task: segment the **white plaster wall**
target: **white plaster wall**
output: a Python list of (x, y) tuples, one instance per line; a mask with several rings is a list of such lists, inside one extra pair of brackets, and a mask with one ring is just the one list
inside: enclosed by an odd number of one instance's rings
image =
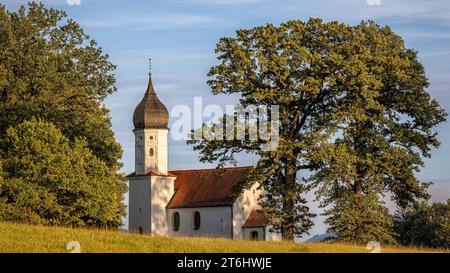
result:
[(173, 195), (174, 191), (174, 177), (152, 176), (140, 176), (138, 177), (129, 177), (129, 230), (132, 232), (138, 232), (140, 227), (142, 227), (144, 233), (154, 235), (167, 235), (168, 230), (166, 212), (166, 207)]
[(265, 228), (263, 227), (258, 227), (254, 228), (243, 228), (243, 239), (246, 240), (251, 240), (251, 232), (256, 231), (258, 232), (258, 241), (261, 241), (266, 240), (265, 232)]
[(282, 241), (282, 238), (281, 233), (278, 233), (270, 232), (270, 228), (269, 227), (265, 227), (265, 240), (268, 241)]
[(257, 231), (258, 233), (258, 240), (273, 241), (281, 241), (282, 239), (281, 234), (277, 233), (270, 232), (270, 231), (269, 227), (256, 227), (254, 228), (243, 228), (243, 239), (246, 240), (251, 240), (251, 236), (250, 236), (252, 231)]
[(249, 216), (252, 210), (261, 208), (258, 203), (258, 199), (262, 191), (257, 189), (258, 185), (256, 184), (251, 188), (244, 191), (240, 197), (238, 197), (233, 205), (233, 239), (244, 239), (244, 236), (242, 227), (245, 222)]
[(138, 232), (140, 227), (142, 227), (144, 234), (151, 234), (151, 224), (150, 220), (151, 214), (151, 205), (150, 201), (151, 197), (151, 182), (150, 177), (146, 176), (139, 177), (129, 177), (129, 206), (128, 210), (129, 216), (129, 232)]
[[(168, 150), (167, 141), (168, 129), (144, 129), (142, 130), (135, 130), (135, 166), (136, 174), (144, 174), (150, 171), (155, 171), (162, 174), (167, 174), (168, 168)], [(151, 155), (150, 149), (153, 149), (153, 155)]]
[(172, 197), (174, 193), (174, 183), (175, 177), (153, 176), (151, 178), (151, 234), (154, 235), (163, 236), (168, 235), (168, 218), (166, 214), (166, 207)]
[(144, 130), (136, 130), (134, 131), (135, 137), (135, 173), (139, 175), (141, 174), (145, 174), (145, 149), (144, 145), (145, 141), (145, 137)]
[(168, 139), (167, 141), (168, 134), (168, 130), (166, 129), (158, 129), (157, 132), (157, 171), (162, 174), (167, 174), (168, 170)]
[[(231, 207), (201, 207), (197, 208), (189, 208), (171, 209), (167, 209), (168, 213), (169, 235), (178, 236), (187, 236), (220, 237), (231, 238), (232, 222)], [(193, 230), (193, 216), (196, 210), (200, 213), (201, 219), (200, 230)], [(172, 214), (177, 211), (180, 215), (180, 226), (178, 231), (173, 231), (173, 219)]]

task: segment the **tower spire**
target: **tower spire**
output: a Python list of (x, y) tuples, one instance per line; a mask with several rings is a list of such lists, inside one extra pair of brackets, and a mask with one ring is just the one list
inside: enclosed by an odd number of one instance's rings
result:
[[(141, 101), (137, 106), (133, 115), (133, 123), (136, 130), (153, 128), (154, 129), (167, 129), (169, 119), (169, 115), (167, 109), (157, 96), (154, 88), (152, 83), (152, 79), (151, 70), (149, 70), (149, 76), (147, 89), (144, 96)], [(150, 58), (149, 60), (149, 68), (151, 68)]]
[(152, 73), (152, 70), (151, 72), (152, 68), (151, 58), (148, 58), (149, 66), (149, 75), (153, 74)]
[(146, 95), (150, 94), (152, 95), (156, 95), (155, 91), (153, 87), (152, 80), (152, 67), (151, 58), (148, 58), (148, 63), (149, 73), (148, 71), (149, 79), (148, 86), (147, 88)]

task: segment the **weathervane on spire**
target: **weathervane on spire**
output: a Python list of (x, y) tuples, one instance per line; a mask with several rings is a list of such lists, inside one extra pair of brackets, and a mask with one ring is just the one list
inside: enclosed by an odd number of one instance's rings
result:
[(149, 63), (149, 75), (151, 75), (152, 66), (151, 62), (151, 58), (148, 59)]

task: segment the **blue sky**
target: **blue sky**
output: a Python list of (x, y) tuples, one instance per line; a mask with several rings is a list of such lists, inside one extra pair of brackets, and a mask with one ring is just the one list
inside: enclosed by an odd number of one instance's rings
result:
[[(110, 60), (118, 66), (116, 73), (118, 91), (107, 99), (106, 105), (111, 111), (114, 132), (124, 151), (123, 157), (124, 171), (132, 172), (134, 168), (134, 147), (132, 129), (132, 113), (145, 92), (148, 68), (147, 58), (151, 57), (153, 61), (153, 80), (156, 91), (169, 110), (175, 105), (183, 103), (192, 106), (194, 96), (202, 96), (204, 104), (233, 104), (237, 97), (213, 96), (206, 82), (208, 69), (216, 63), (214, 47), (220, 37), (234, 35), (236, 29), (253, 27), (269, 23), (277, 24), (292, 19), (306, 20), (310, 17), (320, 17), (326, 21), (335, 20), (356, 25), (360, 20), (373, 19), (381, 25), (389, 25), (403, 37), (408, 47), (418, 51), (420, 60), (424, 65), (431, 84), (429, 90), (432, 95), (450, 113), (450, 1), (434, 0), (381, 0), (381, 5), (372, 5), (380, 0), (313, 0), (309, 1), (293, 0), (137, 0), (130, 1), (107, 0), (81, 0), (81, 5), (68, 5), (65, 0), (46, 0), (42, 2), (66, 11), (69, 17), (75, 19), (85, 30), (110, 56)], [(438, 150), (434, 150), (432, 158), (425, 160), (426, 165), (418, 175), (421, 179), (435, 182), (432, 188), (433, 199), (443, 201), (450, 196), (450, 125), (447, 123), (437, 127), (442, 145)], [(199, 163), (197, 154), (182, 141), (170, 141), (169, 152), (170, 169), (204, 168), (213, 166)], [(13, 9), (26, 1), (10, 0), (1, 0), (8, 8)], [(256, 161), (248, 156), (241, 156), (239, 165), (251, 165)], [(312, 234), (323, 232), (324, 227), (319, 218)]]

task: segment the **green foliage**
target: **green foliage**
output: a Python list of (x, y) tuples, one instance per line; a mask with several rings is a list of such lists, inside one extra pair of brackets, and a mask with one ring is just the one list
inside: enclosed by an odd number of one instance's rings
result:
[(330, 226), (326, 231), (339, 235), (337, 240), (345, 242), (358, 243), (366, 243), (370, 241), (377, 241), (383, 244), (394, 244), (395, 240), (393, 236), (393, 232), (394, 220), (387, 210), (374, 194), (366, 195), (356, 195), (351, 192), (342, 192), (334, 202), (334, 206), (330, 209), (326, 210), (324, 214), (327, 218), (324, 222)]
[[(237, 31), (237, 38), (222, 38), (217, 45), (216, 50), (220, 64), (211, 68), (209, 75), (213, 78), (208, 82), (214, 94), (225, 93), (240, 93), (243, 107), (250, 104), (265, 105), (279, 105), (280, 133), (278, 149), (268, 152), (263, 149), (264, 142), (208, 141), (197, 143), (195, 149), (201, 152), (203, 161), (217, 161), (221, 163), (233, 162), (234, 154), (244, 151), (255, 153), (260, 159), (250, 179), (238, 186), (245, 188), (257, 181), (264, 181), (269, 178), (276, 192), (268, 192), (268, 198), (277, 198), (276, 206), (281, 206), (283, 212), (276, 217), (271, 217), (272, 223), (282, 234), (284, 239), (293, 240), (294, 235), (300, 235), (306, 231), (310, 215), (305, 205), (300, 211), (294, 208), (302, 202), (298, 184), (302, 183), (297, 174), (315, 169), (319, 165), (313, 160), (318, 144), (326, 140), (334, 130), (332, 110), (338, 98), (348, 86), (342, 83), (346, 75), (340, 72), (343, 66), (351, 66), (347, 62), (349, 28), (336, 22), (324, 23), (318, 19), (312, 19), (307, 22), (292, 21), (276, 26), (269, 24), (265, 26)], [(266, 202), (267, 207), (265, 211), (278, 211), (273, 202)], [(296, 214), (302, 210), (304, 215)]]
[(86, 225), (118, 227), (121, 223), (121, 217), (125, 212), (122, 202), (123, 194), (126, 190), (126, 184), (117, 177), (114, 170), (109, 167), (91, 152), (84, 139), (77, 139), (73, 142), (69, 141), (56, 126), (51, 123), (40, 120), (33, 119), (8, 129), (0, 143), (1, 151), (0, 157), (3, 167), (3, 182), (0, 186), (0, 220), (16, 221), (40, 224), (82, 226)]
[(66, 14), (58, 10), (45, 8), (43, 4), (31, 2), (27, 8), (23, 6), (14, 12), (7, 11), (4, 5), (0, 5), (0, 135), (1, 143), (0, 152), (4, 167), (4, 180), (0, 187), (0, 218), (5, 220), (26, 221), (33, 223), (75, 225), (103, 225), (118, 226), (125, 211), (121, 201), (126, 188), (122, 175), (115, 173), (120, 166), (121, 146), (115, 141), (108, 110), (101, 104), (107, 95), (115, 91), (115, 79), (111, 72), (116, 68), (108, 60), (108, 56), (87, 36), (76, 22), (65, 19)]
[(445, 203), (433, 203), (432, 205), (428, 205), (424, 202), (413, 206), (413, 207), (406, 210), (396, 218), (396, 223), (395, 228), (398, 235), (398, 241), (403, 245), (419, 246), (450, 249), (450, 198), (445, 205)]
[[(306, 190), (302, 184), (296, 182), (295, 186), (288, 188), (281, 184), (279, 178), (268, 177), (267, 179), (263, 181), (262, 186), (266, 191), (264, 198), (260, 200), (260, 204), (263, 208), (263, 212), (267, 219), (271, 224), (271, 231), (274, 232), (284, 229), (292, 230), (294, 234), (308, 234), (309, 229), (313, 226), (313, 222), (311, 219), (317, 215), (310, 212), (305, 199), (301, 196)], [(291, 209), (286, 209), (286, 204), (293, 203), (294, 205)]]
[[(321, 159), (322, 163), (320, 171), (316, 173), (312, 179), (318, 188), (318, 196), (322, 198), (322, 206), (334, 205), (335, 209), (328, 211), (330, 230), (337, 230), (341, 240), (354, 241), (356, 232), (351, 233), (346, 232), (343, 224), (348, 223), (348, 230), (353, 228), (347, 220), (352, 217), (363, 222), (367, 220), (367, 212), (359, 209), (360, 215), (355, 215), (355, 211), (339, 209), (342, 203), (346, 203), (351, 192), (363, 199), (371, 200), (374, 207), (377, 199), (368, 196), (383, 196), (387, 193), (391, 194), (393, 200), (401, 209), (428, 197), (427, 190), (429, 183), (420, 182), (414, 175), (423, 164), (421, 156), (430, 156), (429, 149), (440, 146), (434, 127), (445, 120), (446, 114), (436, 101), (432, 99), (426, 89), (428, 85), (423, 66), (418, 62), (416, 53), (404, 47), (404, 41), (387, 27), (380, 27), (372, 22), (364, 22), (353, 28), (352, 41), (353, 54), (348, 58), (353, 67), (348, 69), (351, 76), (347, 80), (354, 82), (351, 89), (345, 91), (336, 109), (336, 113), (347, 113), (340, 118), (342, 125), (331, 145), (324, 145)], [(373, 229), (384, 230), (386, 234), (378, 233), (379, 238), (373, 238), (381, 242), (392, 235), (392, 230), (373, 215)], [(376, 235), (368, 229), (364, 229), (358, 232), (368, 232), (365, 236), (357, 235), (361, 243), (366, 243), (365, 239)], [(386, 213), (379, 212), (381, 218)]]
[[(307, 231), (311, 215), (301, 196), (305, 189), (314, 188), (324, 207), (330, 205), (335, 208), (328, 211), (328, 222), (333, 230), (343, 232), (347, 222), (349, 230), (354, 230), (348, 219), (358, 220), (375, 226), (371, 228), (365, 228), (357, 234), (342, 233), (340, 239), (350, 241), (372, 239), (380, 241), (392, 241), (392, 222), (378, 198), (389, 192), (399, 207), (405, 207), (427, 196), (426, 189), (428, 185), (417, 180), (414, 174), (423, 164), (421, 156), (430, 156), (430, 149), (439, 145), (434, 127), (445, 120), (446, 114), (436, 101), (431, 98), (426, 89), (428, 85), (423, 66), (418, 62), (416, 52), (404, 47), (403, 40), (388, 27), (381, 27), (370, 21), (353, 26), (333, 22), (325, 23), (318, 19), (311, 19), (307, 22), (289, 21), (278, 26), (270, 24), (250, 29), (237, 30), (236, 37), (221, 38), (215, 49), (220, 63), (210, 69), (208, 82), (214, 94), (240, 93), (242, 105), (279, 105), (280, 135), (278, 148), (274, 152), (262, 149), (264, 142), (217, 140), (189, 141), (201, 155), (201, 160), (209, 162), (218, 161), (220, 166), (229, 163), (236, 163), (234, 155), (243, 152), (253, 153), (259, 157), (259, 161), (252, 174), (238, 186), (238, 191), (259, 181), (268, 191), (262, 203), (265, 211), (277, 231), (281, 231), (284, 239), (290, 239)], [(377, 214), (369, 211), (378, 208)], [(355, 210), (351, 208), (368, 208), (363, 210)]]
[(103, 106), (102, 102), (107, 95), (115, 91), (115, 79), (111, 72), (116, 68), (108, 60), (108, 55), (103, 53), (101, 48), (96, 46), (96, 42), (88, 37), (77, 23), (72, 20), (65, 20), (66, 14), (58, 10), (45, 8), (41, 3), (29, 2), (28, 9), (23, 6), (14, 12), (7, 11), (4, 5), (0, 6), (0, 138), (4, 136), (7, 129), (33, 117), (40, 118), (54, 123), (72, 142), (77, 138), (85, 138), (88, 146), (97, 157), (107, 163), (108, 167), (118, 166), (122, 151), (120, 145), (115, 141), (108, 110)]

